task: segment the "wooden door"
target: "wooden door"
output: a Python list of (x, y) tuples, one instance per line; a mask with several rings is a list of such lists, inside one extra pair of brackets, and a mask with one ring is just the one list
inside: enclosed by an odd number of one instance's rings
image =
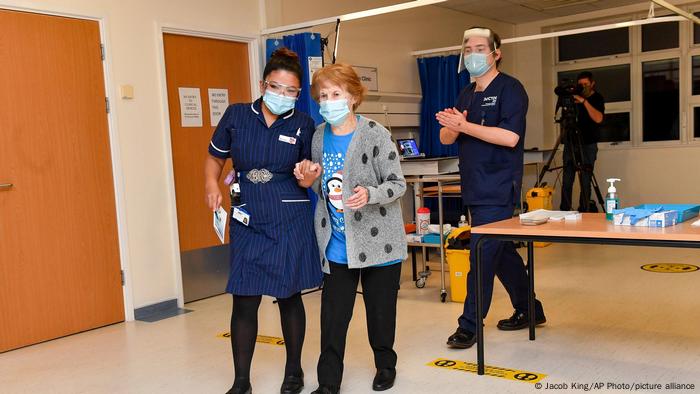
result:
[(13, 184), (0, 188), (0, 352), (125, 320), (121, 282), (119, 248), (99, 28), (98, 22), (5, 10), (0, 9), (0, 184)]
[[(186, 302), (223, 292), (228, 271), (227, 248), (221, 244), (212, 227), (212, 214), (205, 204), (203, 166), (210, 140), (216, 124), (211, 124), (210, 116), (209, 89), (227, 89), (229, 103), (251, 102), (248, 44), (230, 41), (173, 34), (164, 34), (164, 47), (175, 186), (184, 293)], [(202, 127), (182, 127), (179, 90), (183, 87), (199, 89), (201, 99)], [(222, 177), (221, 188), (224, 195), (223, 208), (229, 207), (230, 201)], [(231, 169), (231, 162), (227, 160), (224, 175)]]

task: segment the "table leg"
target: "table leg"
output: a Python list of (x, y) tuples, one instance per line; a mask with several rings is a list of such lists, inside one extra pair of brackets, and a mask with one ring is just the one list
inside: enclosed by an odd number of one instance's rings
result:
[(535, 303), (535, 294), (534, 290), (535, 286), (534, 281), (534, 243), (528, 240), (527, 244), (528, 278), (529, 276), (528, 292), (528, 310), (529, 332), (529, 340), (535, 340), (535, 326), (536, 322)]
[(416, 248), (414, 247), (410, 247), (411, 250), (412, 266), (413, 281), (416, 282), (418, 278), (417, 277), (417, 272), (416, 253)]
[(476, 284), (476, 304), (477, 314), (476, 325), (477, 347), (477, 373), (483, 376), (485, 372), (484, 351), (483, 310), (483, 293), (482, 270), (482, 245), (485, 238), (483, 235), (476, 243), (475, 251), (476, 268), (475, 266)]
[(445, 249), (443, 241), (443, 236), (444, 232), (443, 228), (444, 224), (443, 212), (442, 189), (442, 183), (438, 180), (438, 204), (439, 226), (440, 259), (441, 279), (441, 292), (440, 296), (442, 303), (446, 302), (447, 291), (446, 291), (445, 268)]

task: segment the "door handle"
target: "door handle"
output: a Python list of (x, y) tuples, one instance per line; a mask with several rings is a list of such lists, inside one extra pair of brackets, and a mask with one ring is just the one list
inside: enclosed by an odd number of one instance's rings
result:
[(1, 184), (0, 185), (0, 191), (9, 189), (13, 187), (13, 184), (11, 183), (3, 183)]

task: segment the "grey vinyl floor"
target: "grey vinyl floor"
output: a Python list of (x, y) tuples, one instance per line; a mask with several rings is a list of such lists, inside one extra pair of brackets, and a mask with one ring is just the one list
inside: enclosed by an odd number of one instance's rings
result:
[[(446, 338), (454, 331), (462, 305), (439, 302), (439, 272), (430, 277), (425, 288), (417, 289), (411, 280), (409, 263), (405, 263), (398, 305), (398, 328), (395, 348), (399, 357), (397, 382), (389, 393), (489, 393), (582, 392), (586, 383), (593, 392), (632, 392), (636, 383), (641, 392), (694, 392), (700, 384), (700, 271), (681, 274), (650, 273), (639, 269), (643, 264), (658, 263), (700, 264), (700, 252), (692, 250), (609, 246), (554, 245), (536, 249), (537, 296), (544, 304), (548, 323), (537, 331), (537, 341), (528, 341), (526, 331), (502, 332), (495, 328), (496, 321), (512, 314), (509, 298), (499, 283), (495, 288), (492, 307), (485, 324), (487, 365), (538, 374), (542, 388), (533, 383), (427, 365), (438, 359), (472, 363), (476, 361), (476, 349), (452, 350), (445, 347)], [(216, 336), (228, 331), (231, 299), (226, 295), (187, 304), (194, 312), (152, 323), (128, 322), (0, 354), (0, 393), (223, 393), (232, 385), (232, 363), (228, 339)], [(367, 340), (363, 301), (359, 295), (348, 338), (342, 393), (370, 393), (374, 369), (371, 350)], [(259, 343), (255, 352), (252, 377), (254, 393), (277, 393), (283, 376), (284, 346)], [(303, 358), (307, 394), (316, 388), (316, 364), (319, 348), (320, 293), (305, 296), (308, 327)], [(260, 308), (260, 335), (281, 337), (278, 309), (267, 297)], [(695, 389), (672, 390), (667, 384), (694, 385)], [(658, 383), (662, 388), (647, 389)]]

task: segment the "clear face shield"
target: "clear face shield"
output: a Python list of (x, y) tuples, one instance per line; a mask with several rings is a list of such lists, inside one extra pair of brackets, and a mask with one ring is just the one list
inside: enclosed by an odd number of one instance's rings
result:
[[(466, 68), (464, 60), (465, 56), (465, 50), (467, 43), (468, 39), (472, 37), (482, 37), (488, 40), (491, 35), (491, 30), (484, 28), (473, 28), (471, 29), (465, 30), (463, 37), (461, 50), (460, 53), (460, 57), (458, 67), (458, 73), (462, 72)], [(489, 52), (496, 50), (494, 42), (494, 48), (490, 48)]]

